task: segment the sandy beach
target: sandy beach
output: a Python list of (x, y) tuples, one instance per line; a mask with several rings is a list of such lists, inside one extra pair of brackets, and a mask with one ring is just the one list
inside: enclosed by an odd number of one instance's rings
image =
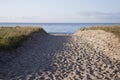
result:
[[(68, 35), (64, 34), (61, 35), (57, 34), (49, 34), (49, 35), (38, 33), (35, 34), (26, 41), (17, 49), (13, 51), (7, 51), (9, 52), (2, 51), (0, 52), (1, 54), (5, 54), (6, 52), (6, 55), (15, 54), (14, 56), (7, 57), (5, 61), (5, 59), (1, 59), (0, 62), (0, 79), (7, 80), (120, 80), (120, 43), (119, 43), (117, 38), (111, 33), (110, 33), (100, 30), (92, 31), (94, 30), (89, 30), (85, 31), (77, 31), (76, 33)], [(7, 63), (4, 62), (8, 61), (7, 62)]]

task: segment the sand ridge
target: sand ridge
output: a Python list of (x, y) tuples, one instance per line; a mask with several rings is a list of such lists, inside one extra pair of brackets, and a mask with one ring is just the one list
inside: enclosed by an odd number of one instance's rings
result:
[[(98, 31), (92, 32), (94, 31), (90, 31), (86, 32), (82, 32), (76, 33), (73, 35), (54, 35), (40, 36), (40, 34), (35, 35), (27, 41), (23, 45), (22, 47), (18, 48), (16, 52), (20, 53), (21, 55), (13, 60), (14, 61), (9, 62), (1, 67), (0, 70), (0, 78), (4, 80), (10, 80), (8, 79), (15, 80), (19, 80), (17, 79), (26, 80), (119, 80), (120, 78), (120, 68), (119, 51), (119, 44), (116, 44), (118, 47), (116, 48), (111, 41), (109, 43), (109, 34), (112, 38), (115, 37), (111, 34), (103, 31)], [(114, 58), (112, 55), (113, 53), (115, 56)], [(108, 46), (110, 45), (111, 47)]]

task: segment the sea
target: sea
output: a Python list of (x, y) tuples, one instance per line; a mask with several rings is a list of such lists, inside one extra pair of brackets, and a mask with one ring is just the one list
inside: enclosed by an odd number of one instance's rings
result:
[(1, 26), (9, 27), (10, 25), (10, 27), (21, 26), (23, 27), (30, 26), (42, 27), (46, 32), (51, 33), (59, 33), (57, 34), (61, 33), (64, 33), (71, 34), (80, 29), (81, 28), (85, 27), (98, 26), (109, 26), (116, 25), (120, 25), (120, 23), (0, 23), (0, 27)]

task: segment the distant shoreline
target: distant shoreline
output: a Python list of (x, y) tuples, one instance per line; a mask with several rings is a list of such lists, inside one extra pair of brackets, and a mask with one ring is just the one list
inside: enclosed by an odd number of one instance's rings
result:
[(109, 26), (116, 25), (120, 25), (120, 23), (0, 23), (0, 26), (6, 26), (10, 27), (13, 26), (11, 27), (20, 26), (26, 26), (24, 27), (29, 26), (33, 26), (42, 27), (46, 32), (51, 33), (57, 33), (55, 32), (60, 33), (71, 33), (71, 34), (75, 32), (79, 29), (84, 27), (97, 26)]
[(47, 34), (72, 34), (74, 33), (64, 32), (50, 32)]

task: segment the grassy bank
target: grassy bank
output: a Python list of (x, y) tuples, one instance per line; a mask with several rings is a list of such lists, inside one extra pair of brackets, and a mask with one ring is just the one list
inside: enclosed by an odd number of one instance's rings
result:
[(40, 32), (38, 31), (42, 30), (42, 28), (34, 27), (22, 27), (16, 26), (18, 27), (0, 27), (0, 49), (10, 49), (15, 48), (20, 45), (21, 42), (33, 33), (36, 32)]
[(94, 27), (84, 28), (79, 29), (83, 31), (84, 30), (102, 30), (113, 33), (115, 35), (119, 38), (120, 41), (120, 26), (92, 26)]

